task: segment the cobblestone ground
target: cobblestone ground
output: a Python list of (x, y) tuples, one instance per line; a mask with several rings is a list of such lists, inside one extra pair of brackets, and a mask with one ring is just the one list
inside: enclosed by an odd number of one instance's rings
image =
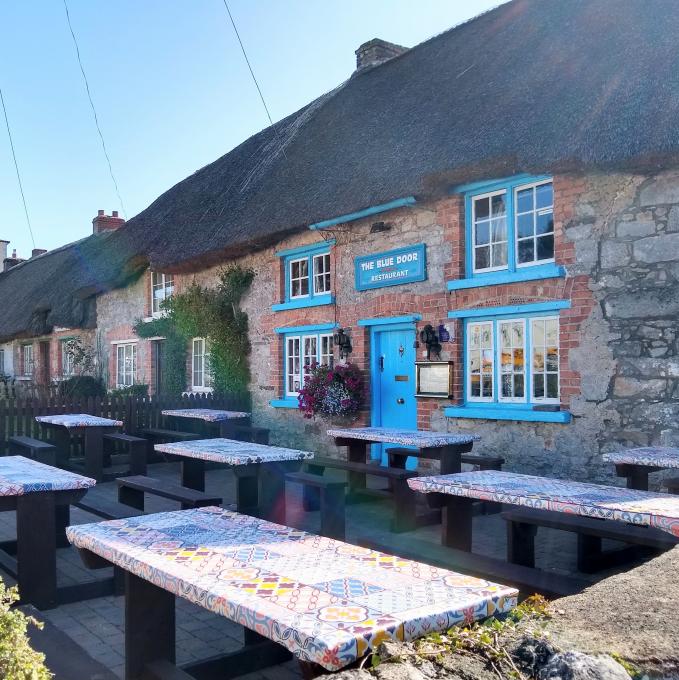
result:
[[(119, 677), (123, 677), (124, 650), (123, 639), (123, 597), (104, 597), (58, 607), (44, 613), (46, 618), (65, 632), (92, 656)], [(201, 659), (238, 648), (242, 643), (242, 628), (225, 619), (187, 602), (177, 599), (177, 662), (183, 663)], [(407, 545), (410, 536), (437, 543), (440, 526), (425, 527), (413, 532), (396, 536), (388, 531), (392, 505), (388, 501), (349, 506), (347, 513), (347, 541), (356, 543), (361, 536), (392, 545)], [(575, 536), (570, 534), (541, 529), (536, 547), (536, 563), (543, 568), (572, 574), (575, 570)], [(504, 524), (499, 515), (474, 517), (474, 553), (504, 558), (506, 545)], [(100, 578), (107, 570), (93, 572), (84, 568), (76, 551), (70, 547), (58, 550), (58, 576), (59, 586)], [(316, 532), (319, 525), (318, 513), (304, 513), (301, 508), (300, 489), (296, 485), (288, 488), (288, 524)], [(206, 474), (206, 491), (222, 496), (227, 504), (235, 501), (234, 475), (228, 470), (212, 470)], [(243, 676), (243, 680), (284, 680), (301, 677), (294, 661), (267, 670)], [(15, 518), (12, 512), (0, 513), (0, 541), (15, 536)], [(152, 466), (150, 475), (178, 481), (179, 464), (158, 464)], [(178, 509), (173, 502), (147, 496), (147, 512)], [(71, 524), (99, 521), (96, 517), (78, 509), (72, 509)], [(113, 482), (99, 485), (89, 493), (114, 497), (117, 487)]]

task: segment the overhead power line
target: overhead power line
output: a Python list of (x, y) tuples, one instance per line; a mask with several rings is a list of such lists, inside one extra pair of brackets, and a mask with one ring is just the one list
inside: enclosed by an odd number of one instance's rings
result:
[(77, 59), (84, 82), (87, 95), (92, 111), (96, 128), (100, 139), (102, 148), (108, 167), (111, 178), (125, 219), (127, 219), (127, 214), (125, 208), (113, 170), (112, 165), (107, 149), (102, 131), (99, 122), (95, 106), (92, 97), (87, 77), (83, 65), (77, 40), (72, 26), (68, 7), (67, 0), (63, 0), (68, 26), (74, 43)]
[(14, 164), (19, 187), (24, 209), (26, 219), (34, 250), (36, 245), (31, 224), (22, 182), (18, 164), (7, 112), (2, 90), (0, 87), (0, 100), (2, 107), (8, 135), (10, 146)]

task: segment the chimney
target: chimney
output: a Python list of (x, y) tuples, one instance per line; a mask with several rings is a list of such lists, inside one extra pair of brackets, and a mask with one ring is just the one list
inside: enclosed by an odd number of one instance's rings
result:
[(0, 265), (6, 258), (7, 260), (7, 249), (10, 242), (2, 239), (0, 239)]
[(31, 254), (31, 258), (33, 258), (37, 257), (46, 253), (47, 251), (46, 249), (42, 249), (34, 248)]
[(125, 224), (125, 220), (119, 216), (118, 211), (112, 211), (112, 215), (108, 216), (106, 215), (104, 210), (98, 210), (97, 216), (92, 220), (93, 228), (93, 233), (96, 234), (106, 231), (112, 231), (117, 229), (121, 226)]
[(407, 51), (408, 48), (376, 38), (362, 44), (355, 52), (356, 56), (356, 73), (360, 72), (368, 68), (379, 65)]
[(24, 261), (20, 258), (18, 258), (17, 253), (15, 248), (12, 253), (11, 257), (5, 257), (3, 260), (3, 271), (7, 271), (13, 267)]

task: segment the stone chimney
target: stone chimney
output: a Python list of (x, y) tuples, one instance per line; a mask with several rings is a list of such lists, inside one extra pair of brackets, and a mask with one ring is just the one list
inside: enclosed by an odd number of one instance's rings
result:
[(92, 220), (93, 228), (93, 233), (96, 234), (106, 231), (113, 231), (125, 224), (125, 220), (119, 216), (118, 211), (112, 211), (112, 215), (108, 216), (106, 215), (104, 210), (98, 210), (97, 216)]
[(32, 251), (31, 258), (34, 258), (44, 254), (47, 253), (47, 249), (40, 249), (34, 248)]
[(379, 65), (407, 51), (408, 48), (376, 38), (362, 44), (355, 52), (356, 56), (356, 73), (363, 71), (364, 69)]

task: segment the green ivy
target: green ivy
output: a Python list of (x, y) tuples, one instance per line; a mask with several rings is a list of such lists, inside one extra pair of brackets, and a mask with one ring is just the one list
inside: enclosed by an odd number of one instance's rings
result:
[(163, 302), (162, 307), (167, 316), (146, 323), (139, 321), (134, 328), (139, 337), (166, 337), (165, 362), (161, 378), (167, 392), (177, 394), (184, 390), (186, 385), (186, 356), (189, 340), (195, 337), (205, 338), (209, 344), (210, 364), (215, 391), (222, 394), (247, 394), (250, 379), (248, 357), (250, 350), (248, 335), (248, 315), (239, 308), (242, 297), (250, 287), (255, 275), (252, 269), (235, 265), (220, 270), (218, 285), (214, 288), (208, 288), (193, 282), (184, 292), (174, 295)]

